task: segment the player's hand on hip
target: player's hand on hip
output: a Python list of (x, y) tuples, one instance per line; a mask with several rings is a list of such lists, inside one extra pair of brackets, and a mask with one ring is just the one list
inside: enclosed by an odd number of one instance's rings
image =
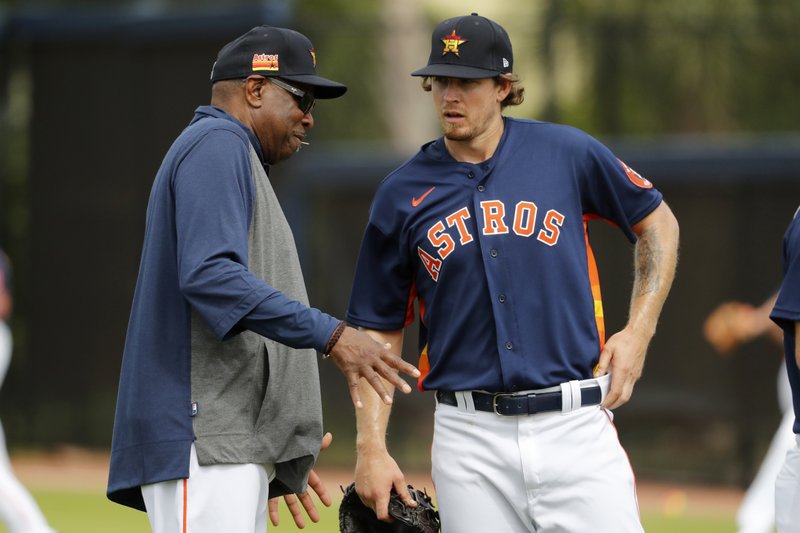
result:
[(412, 391), (411, 387), (400, 377), (399, 371), (415, 378), (419, 377), (420, 373), (418, 369), (390, 351), (391, 345), (381, 345), (365, 333), (347, 326), (330, 354), (330, 357), (346, 377), (352, 400), (355, 406), (360, 409), (363, 405), (359, 391), (359, 382), (362, 377), (367, 381), (386, 404), (392, 404), (392, 397), (385, 385), (383, 378), (406, 394)]
[[(299, 494), (288, 494), (283, 497), (297, 527), (301, 529), (305, 528), (305, 521), (301, 510), (300, 503), (313, 523), (318, 523), (320, 520), (320, 515), (312, 498), (309, 490)], [(316, 493), (321, 502), (327, 507), (331, 507), (332, 501), (324, 484), (316, 472), (312, 469), (309, 475), (308, 482), (308, 488)], [(280, 497), (275, 497), (268, 500), (269, 515), (271, 523), (275, 526), (279, 526), (279, 514), (278, 507)], [(329, 446), (332, 440), (332, 435), (329, 431), (323, 437), (320, 450), (323, 450)]]
[(635, 383), (641, 378), (649, 338), (626, 328), (609, 338), (601, 352), (598, 364), (595, 370), (595, 376), (601, 376), (607, 373), (611, 372), (611, 384), (607, 395), (601, 406), (608, 409), (614, 409), (628, 402), (631, 398)]
[(404, 503), (412, 508), (418, 506), (409, 493), (404, 475), (394, 459), (384, 450), (359, 451), (355, 473), (355, 479), (356, 491), (363, 503), (374, 511), (379, 520), (389, 521), (390, 517), (388, 509), (391, 491), (393, 487)]

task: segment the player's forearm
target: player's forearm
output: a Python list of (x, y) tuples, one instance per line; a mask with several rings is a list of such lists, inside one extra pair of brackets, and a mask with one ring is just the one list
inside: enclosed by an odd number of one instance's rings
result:
[(629, 316), (628, 327), (649, 338), (653, 336), (661, 310), (671, 287), (674, 278), (677, 262), (679, 235), (679, 229), (677, 221), (669, 208), (663, 203), (634, 228), (639, 237), (635, 249), (635, 274)]
[[(384, 403), (363, 378), (360, 382), (360, 391), (363, 407), (356, 410), (357, 438), (356, 443), (358, 453), (387, 449), (385, 439), (391, 410), (391, 406)], [(384, 383), (389, 394), (393, 394), (395, 388), (384, 379)]]
[[(369, 383), (362, 379), (360, 383), (360, 393), (363, 404), (362, 408), (356, 410), (357, 435), (357, 449), (359, 453), (375, 450), (386, 450), (385, 438), (391, 411), (391, 406), (384, 403), (375, 393)], [(402, 354), (402, 331), (394, 332), (382, 332), (371, 330), (363, 330), (381, 344), (390, 344), (392, 353)], [(394, 387), (384, 380), (387, 391), (392, 395), (394, 391)]]

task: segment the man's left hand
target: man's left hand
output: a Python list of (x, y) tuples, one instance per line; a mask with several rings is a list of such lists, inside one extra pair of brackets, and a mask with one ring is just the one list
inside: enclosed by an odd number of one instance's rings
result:
[[(316, 523), (320, 521), (320, 516), (309, 490), (307, 490), (301, 494), (290, 494), (283, 497), (297, 527), (301, 529), (305, 528), (305, 520), (300, 505), (301, 503), (311, 521)], [(315, 492), (322, 503), (327, 507), (331, 507), (332, 501), (322, 481), (313, 468), (309, 474), (308, 487)], [(279, 525), (279, 513), (278, 509), (279, 497), (269, 499), (268, 504), (270, 520), (274, 527)], [(320, 450), (323, 450), (329, 446), (332, 440), (332, 434), (328, 432), (323, 437)]]
[(611, 372), (611, 384), (607, 395), (601, 406), (608, 409), (614, 409), (628, 402), (631, 398), (634, 386), (642, 374), (649, 338), (626, 328), (609, 338), (602, 351), (595, 372), (596, 377)]

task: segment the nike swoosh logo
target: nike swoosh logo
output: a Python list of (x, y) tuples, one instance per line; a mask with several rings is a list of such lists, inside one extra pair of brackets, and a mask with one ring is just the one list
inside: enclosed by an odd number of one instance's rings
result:
[(414, 208), (421, 204), (424, 199), (435, 189), (435, 186), (433, 186), (418, 198), (412, 197), (411, 203)]

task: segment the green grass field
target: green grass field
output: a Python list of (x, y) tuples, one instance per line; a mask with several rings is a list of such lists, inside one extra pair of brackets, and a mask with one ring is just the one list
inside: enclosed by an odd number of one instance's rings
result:
[[(109, 502), (101, 492), (78, 492), (46, 490), (33, 490), (32, 493), (53, 527), (60, 533), (149, 533), (150, 531), (145, 514)], [(645, 530), (649, 533), (729, 533), (736, 530), (733, 517), (720, 517), (701, 515), (667, 517), (651, 513), (643, 516)], [(307, 522), (305, 531), (316, 533), (338, 533), (337, 500), (332, 508), (323, 508), (321, 522), (317, 524)], [(281, 524), (277, 527), (270, 527), (271, 533), (298, 531), (286, 509), (282, 506)], [(7, 529), (0, 524), (0, 533), (7, 533)], [(483, 533), (503, 533), (501, 532), (479, 532)]]

